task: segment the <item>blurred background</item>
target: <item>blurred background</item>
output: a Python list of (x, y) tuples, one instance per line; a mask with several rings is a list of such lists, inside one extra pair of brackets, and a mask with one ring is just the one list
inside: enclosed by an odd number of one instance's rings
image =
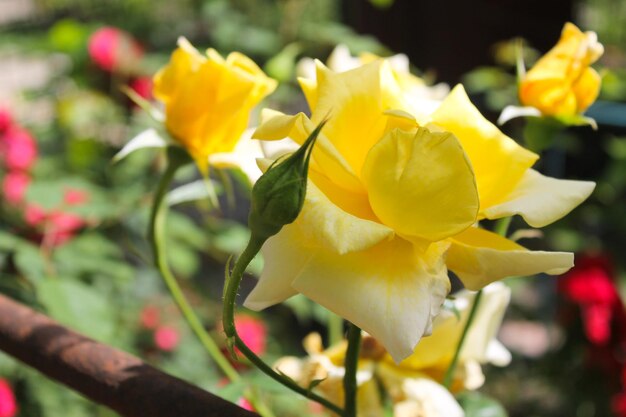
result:
[[(165, 370), (237, 402), (244, 388), (226, 383), (183, 322), (154, 269), (145, 235), (152, 194), (165, 160), (157, 149), (137, 152), (115, 165), (110, 160), (129, 139), (156, 123), (121, 90), (126, 85), (134, 95), (151, 101), (151, 76), (167, 62), (179, 36), (185, 36), (200, 49), (212, 47), (224, 54), (236, 50), (249, 55), (282, 85), (264, 104), (291, 113), (308, 109), (295, 80), (297, 63), (303, 56), (325, 60), (337, 44), (346, 44), (354, 56), (366, 51), (385, 56), (401, 52), (409, 56), (413, 72), (430, 84), (462, 82), (481, 111), (494, 121), (504, 106), (517, 103), (514, 39), (523, 38), (527, 66), (554, 45), (566, 20), (596, 32), (606, 51), (597, 66), (604, 78), (600, 99), (586, 113), (597, 120), (600, 128), (574, 127), (550, 139), (538, 168), (544, 173), (560, 178), (597, 181), (593, 197), (564, 219), (537, 233), (515, 218), (511, 228), (528, 247), (577, 252), (577, 266), (564, 277), (508, 278), (514, 296), (498, 338), (513, 352), (514, 362), (506, 368), (487, 367), (483, 393), (500, 401), (510, 416), (581, 417), (626, 416), (626, 275), (626, 2), (619, 0), (473, 0), (443, 0), (436, 2), (408, 0), (105, 0), (0, 0), (0, 243), (0, 290), (96, 339), (137, 354)], [(201, 317), (217, 338), (224, 261), (242, 250), (249, 236), (245, 224), (249, 185), (240, 171), (228, 171), (238, 196), (234, 208), (222, 198), (221, 210), (192, 194), (179, 193), (171, 214), (169, 252), (173, 268)], [(111, 416), (116, 414), (94, 405), (0, 353), (0, 417)], [(311, 331), (323, 331), (326, 310), (296, 296), (260, 317), (252, 313), (241, 313), (238, 325), (268, 362), (287, 354), (304, 355), (300, 340)], [(292, 403), (290, 394), (262, 379), (267, 392), (283, 415), (301, 415), (305, 405)], [(506, 124), (506, 133), (522, 142), (533, 134), (520, 120)], [(191, 168), (178, 179), (183, 184), (198, 178)], [(258, 274), (263, 260), (257, 259), (249, 274)], [(12, 396), (18, 407), (2, 407)], [(243, 285), (249, 290), (255, 282), (251, 276)]]

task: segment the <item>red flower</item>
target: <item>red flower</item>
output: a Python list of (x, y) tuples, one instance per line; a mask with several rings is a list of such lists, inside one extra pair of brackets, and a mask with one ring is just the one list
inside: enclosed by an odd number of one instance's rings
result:
[(141, 311), (140, 316), (140, 320), (141, 326), (147, 329), (156, 329), (160, 322), (160, 313), (158, 307), (148, 305), (144, 307)]
[(13, 171), (7, 173), (4, 177), (2, 185), (2, 191), (4, 200), (11, 205), (20, 205), (24, 200), (27, 189), (30, 182), (30, 176), (24, 172), (18, 171)]
[(244, 314), (237, 314), (235, 317), (235, 324), (238, 333), (244, 343), (257, 355), (262, 355), (265, 353), (267, 340), (267, 330), (265, 324), (260, 320), (250, 315)]
[(13, 417), (17, 415), (18, 407), (12, 388), (6, 380), (0, 378), (0, 417)]
[(13, 124), (13, 121), (12, 116), (8, 109), (1, 107), (0, 108), (0, 134), (4, 132), (10, 128)]
[(154, 336), (154, 342), (157, 348), (163, 351), (168, 352), (173, 351), (178, 345), (180, 340), (180, 336), (178, 330), (172, 327), (168, 326), (161, 326), (155, 331)]
[(57, 246), (61, 245), (73, 238), (76, 232), (85, 226), (85, 221), (79, 216), (75, 214), (56, 211), (53, 211), (48, 215), (47, 220), (48, 223), (46, 233), (49, 238), (52, 245)]
[(136, 78), (130, 82), (130, 88), (136, 92), (139, 96), (147, 100), (151, 100), (153, 98), (152, 94), (152, 90), (153, 86), (152, 79), (153, 78), (145, 76)]
[(113, 27), (103, 27), (92, 34), (88, 43), (88, 51), (90, 56), (94, 63), (104, 70), (110, 72), (128, 72), (135, 68), (143, 55), (143, 50), (136, 40), (129, 33)]
[(64, 193), (64, 203), (68, 205), (80, 205), (85, 203), (89, 201), (89, 194), (84, 191), (76, 189), (67, 189)]
[(577, 258), (575, 267), (560, 279), (558, 287), (560, 292), (569, 300), (579, 305), (581, 309), (585, 333), (590, 342), (597, 345), (606, 344), (611, 338), (611, 324), (615, 312), (622, 309), (621, 302), (613, 280), (613, 274), (612, 267), (607, 257), (599, 255), (584, 255)]
[(18, 127), (11, 127), (6, 130), (2, 139), (2, 148), (5, 167), (9, 170), (19, 170), (26, 171), (30, 169), (37, 157), (37, 144), (28, 131)]

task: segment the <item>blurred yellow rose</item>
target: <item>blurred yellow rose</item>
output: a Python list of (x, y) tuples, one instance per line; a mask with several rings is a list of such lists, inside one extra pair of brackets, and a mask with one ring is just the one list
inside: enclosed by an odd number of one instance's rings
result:
[[(400, 375), (389, 385), (387, 380), (382, 378), (378, 374), (381, 365), (380, 356), (370, 350), (381, 346), (373, 339), (365, 334), (358, 364), (357, 377), (357, 415), (364, 417), (382, 417), (386, 415), (381, 396), (381, 387), (393, 405), (393, 417), (463, 417), (464, 413), (450, 392), (444, 387), (426, 375), (413, 374), (407, 377)], [(343, 379), (345, 372), (343, 365), (345, 358), (347, 343), (344, 342), (323, 350), (319, 334), (313, 333), (306, 337), (303, 345), (309, 356), (303, 359), (292, 357), (281, 358), (273, 367), (290, 377), (304, 387), (309, 387), (314, 380), (319, 382), (314, 389), (326, 398), (337, 404), (343, 404)], [(378, 356), (367, 356), (374, 353)]]
[(387, 62), (378, 60), (350, 71), (336, 74), (318, 62), (316, 80), (307, 84), (306, 95), (312, 114), (310, 120), (304, 113), (292, 116), (266, 110), (254, 137), (263, 140), (276, 140), (289, 137), (301, 144), (319, 122), (329, 117), (312, 153), (306, 201), (298, 219), (266, 242), (263, 249), (265, 267), (257, 285), (246, 301), (246, 307), (259, 310), (301, 293), (365, 330), (383, 344), (396, 362), (411, 354), (421, 337), (432, 332), (432, 319), (437, 315), (450, 288), (447, 267), (453, 270), (469, 289), (477, 289), (505, 276), (564, 272), (574, 264), (572, 253), (530, 251), (493, 233), (472, 226), (481, 218), (498, 218), (520, 213), (532, 224), (545, 225), (561, 217), (587, 197), (593, 188), (591, 183), (553, 180), (529, 169), (538, 156), (522, 148), (486, 120), (471, 103), (462, 88), (458, 87), (422, 122), (411, 115), (412, 107)]
[(600, 76), (590, 65), (596, 61), (603, 53), (603, 46), (597, 40), (597, 35), (590, 31), (582, 33), (573, 23), (565, 23), (559, 42), (545, 55), (523, 76), (519, 89), (520, 100), (523, 105), (537, 108), (543, 115), (552, 116), (569, 116), (582, 113), (594, 102), (599, 93), (601, 82)]
[(225, 60), (213, 49), (208, 50), (206, 56), (202, 55), (184, 38), (180, 38), (169, 63), (154, 76), (154, 96), (165, 104), (165, 124), (170, 134), (191, 154), (202, 170), (208, 167), (208, 157), (213, 154), (233, 151), (246, 127), (252, 108), (275, 89), (277, 84), (273, 79), (268, 78), (254, 62), (242, 54), (233, 51)]

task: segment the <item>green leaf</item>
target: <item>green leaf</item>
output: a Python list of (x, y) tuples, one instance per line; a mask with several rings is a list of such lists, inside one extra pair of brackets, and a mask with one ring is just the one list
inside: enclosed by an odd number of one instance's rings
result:
[[(211, 196), (222, 193), (221, 186), (217, 182), (210, 180), (209, 184), (203, 179), (201, 179), (178, 187), (170, 191), (167, 195), (166, 199), (169, 206), (200, 200), (208, 200)], [(213, 187), (213, 191), (209, 191), (208, 187)]]
[(457, 400), (465, 412), (465, 417), (509, 417), (506, 411), (500, 403), (494, 399), (479, 392), (466, 391), (461, 393), (457, 396)]
[(394, 4), (394, 0), (369, 0), (372, 5), (376, 7), (381, 9), (385, 9), (390, 7)]
[(311, 391), (320, 384), (328, 378), (322, 378), (320, 379), (315, 379), (310, 382), (307, 388), (308, 391)]
[(31, 282), (35, 283), (44, 279), (47, 275), (46, 268), (46, 262), (39, 248), (29, 243), (23, 243), (17, 246), (14, 259), (15, 264), (20, 273)]
[(36, 285), (39, 299), (53, 318), (77, 331), (95, 339), (106, 342), (111, 341), (114, 331), (114, 321), (116, 317), (113, 307), (96, 289), (75, 281), (55, 278), (43, 280)]
[(112, 162), (119, 162), (130, 154), (138, 150), (146, 148), (165, 148), (170, 143), (166, 139), (162, 138), (155, 129), (150, 128), (140, 133), (129, 141), (113, 158)]

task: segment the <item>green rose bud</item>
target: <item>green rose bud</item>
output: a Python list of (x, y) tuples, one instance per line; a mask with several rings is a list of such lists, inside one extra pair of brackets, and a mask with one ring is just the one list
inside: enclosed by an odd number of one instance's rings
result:
[(298, 150), (285, 159), (275, 161), (259, 179), (252, 189), (251, 206), (248, 223), (253, 237), (263, 241), (278, 233), (284, 225), (292, 223), (298, 216), (303, 206), (306, 193), (307, 177), (310, 157), (315, 141), (325, 122), (321, 122)]

